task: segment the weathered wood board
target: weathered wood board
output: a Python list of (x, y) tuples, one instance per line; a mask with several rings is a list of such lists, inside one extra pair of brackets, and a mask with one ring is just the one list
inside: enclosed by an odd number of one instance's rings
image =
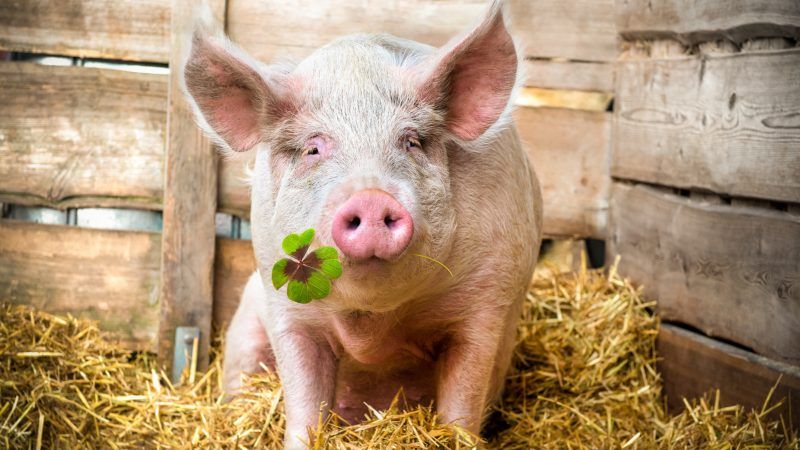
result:
[[(176, 327), (198, 327), (200, 334), (197, 359), (197, 370), (204, 370), (208, 366), (213, 306), (213, 282), (215, 239), (215, 219), (217, 203), (217, 154), (210, 141), (196, 125), (192, 111), (185, 98), (181, 83), (180, 71), (171, 70), (169, 81), (167, 142), (162, 239), (162, 262), (161, 311), (158, 342), (159, 361), (171, 372)], [(188, 37), (193, 29), (192, 12), (202, 1), (172, 0), (172, 13), (170, 65), (179, 68), (190, 49)], [(223, 22), (226, 0), (215, 0), (208, 5), (217, 23)]]
[(546, 89), (531, 87), (523, 87), (518, 90), (517, 95), (514, 101), (516, 107), (551, 108), (557, 108), (574, 109), (588, 111), (607, 112), (613, 100), (613, 94), (609, 92), (593, 92), (569, 90), (560, 90)]
[(800, 202), (800, 69), (800, 49), (792, 49), (700, 58), (622, 62), (618, 65), (614, 147), (612, 152), (611, 173), (616, 177), (685, 188), (700, 188), (731, 195), (791, 202)]
[(169, 49), (170, 1), (161, 0), (142, 0), (118, 2), (107, 0), (26, 0), (0, 2), (0, 50), (138, 61), (167, 62)]
[(269, 0), (263, 1), (241, 0), (228, 0), (227, 30), (232, 40), (256, 57), (266, 62), (286, 58), (296, 59), (303, 58), (319, 47), (338, 37), (357, 32), (387, 33), (435, 45), (441, 45), (479, 19), (487, 4), (482, 0), (447, 0), (436, 2), (417, 0), (405, 2), (374, 2), (368, 5), (360, 0), (339, 0), (310, 4), (302, 0)]
[(250, 201), (251, 197), (249, 179), (249, 170), (253, 167), (255, 155), (255, 150), (229, 158), (221, 158), (219, 164), (218, 195), (218, 211), (238, 216), (244, 218), (249, 218), (250, 212)]
[(800, 363), (800, 239), (800, 215), (774, 210), (697, 201), (641, 185), (614, 183), (611, 192), (609, 245), (611, 254), (621, 254), (620, 273), (643, 285), (646, 295), (657, 300), (660, 314), (666, 320), (688, 324), (711, 336), (724, 338), (752, 349), (759, 354), (794, 364)]
[[(542, 187), (544, 203), (544, 233), (549, 236), (560, 237), (603, 237), (605, 233), (608, 187), (608, 158), (610, 142), (611, 116), (607, 113), (565, 109), (520, 107), (516, 109), (515, 116), (519, 135), (531, 158)], [(247, 158), (221, 162), (219, 194), (220, 211), (247, 218), (250, 210), (250, 189), (245, 180)]]
[(0, 77), (3, 87), (0, 91), (0, 175), (0, 199), (10, 203), (43, 205), (55, 207), (122, 206), (160, 210), (163, 190), (163, 165), (166, 115), (166, 80), (165, 76), (100, 69), (48, 66), (22, 62), (0, 62)]
[[(433, 2), (422, 0), (399, 2), (373, 2), (368, 5), (360, 0), (339, 0), (311, 5), (301, 0), (268, 0), (264, 1), (230, 0), (228, 4), (227, 27), (232, 40), (261, 60), (268, 62), (278, 59), (301, 59), (319, 47), (338, 37), (356, 32), (386, 33), (436, 46), (465, 31), (479, 20), (488, 4), (485, 0), (444, 0)], [(509, 9), (514, 34), (519, 37), (527, 56), (585, 61), (613, 61), (616, 57), (616, 35), (614, 27), (613, 0), (584, 0), (569, 2), (554, 0), (515, 0), (510, 2)], [(534, 79), (538, 87), (553, 87), (562, 81), (563, 72), (554, 67)], [(589, 78), (609, 78), (612, 69), (610, 65), (603, 65), (603, 74), (597, 76), (598, 66), (591, 66)], [(574, 66), (573, 71), (583, 70), (583, 66)]]
[(213, 322), (216, 328), (220, 328), (229, 324), (238, 305), (245, 285), (248, 279), (256, 269), (256, 264), (251, 241), (245, 240), (222, 238), (218, 238), (216, 244), (214, 290), (214, 301)]
[(508, 2), (511, 22), (515, 33), (519, 38), (526, 56), (557, 58), (581, 61), (612, 61), (616, 59), (617, 53), (614, 0), (512, 0)]
[(795, 429), (800, 429), (800, 378), (800, 368), (768, 359), (735, 347), (668, 324), (662, 324), (657, 344), (659, 358), (658, 367), (663, 379), (668, 408), (675, 413), (684, 410), (683, 398), (691, 399), (700, 397), (716, 389), (720, 389), (720, 407), (737, 404), (760, 411), (771, 389), (778, 384), (771, 400), (771, 405), (783, 398), (784, 404), (772, 415), (782, 414), (788, 427), (791, 422)]
[(622, 36), (629, 39), (650, 38), (675, 38), (689, 44), (723, 38), (738, 42), (751, 38), (768, 37), (800, 37), (800, 2), (793, 0), (621, 0), (616, 2), (616, 26)]
[[(233, 38), (262, 59), (271, 60), (275, 57), (301, 57), (335, 37), (356, 32), (386, 32), (436, 45), (463, 31), (477, 20), (487, 3), (481, 0), (430, 2), (417, 1), (366, 7), (361, 1), (341, 0), (326, 6), (317, 5), (313, 8), (299, 0), (293, 2), (237, 0), (232, 2), (228, 17)], [(148, 0), (111, 5), (107, 0), (69, 0), (65, 2), (50, 0), (33, 0), (26, 2), (13, 2), (0, 5), (0, 49), (4, 50), (138, 61), (168, 62), (170, 5), (166, 0)], [(564, 2), (553, 0), (516, 1), (509, 6), (515, 29), (529, 57), (546, 58), (531, 62), (539, 73), (528, 72), (530, 86), (587, 90), (611, 90), (609, 81), (613, 70), (611, 64), (592, 64), (584, 61), (612, 61), (616, 55), (613, 0)]]
[(10, 220), (0, 220), (0, 301), (31, 305), (44, 311), (55, 313), (70, 313), (76, 316), (96, 320), (111, 340), (117, 340), (132, 349), (154, 351), (159, 314), (158, 302), (161, 241), (159, 233), (99, 230), (55, 225), (46, 225)]
[(544, 234), (548, 236), (601, 237), (605, 236), (609, 178), (608, 171), (608, 157), (610, 142), (610, 113), (548, 108), (518, 108), (515, 113), (518, 131), (540, 181), (544, 203)]
[(537, 59), (529, 58), (522, 65), (525, 75), (525, 85), (553, 89), (611, 92), (614, 88), (614, 68), (612, 63), (594, 62), (584, 62), (548, 59)]

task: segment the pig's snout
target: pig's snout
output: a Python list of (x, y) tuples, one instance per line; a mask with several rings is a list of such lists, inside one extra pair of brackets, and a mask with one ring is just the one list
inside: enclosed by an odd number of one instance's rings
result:
[(409, 246), (413, 233), (413, 221), (408, 211), (391, 195), (381, 190), (370, 189), (355, 193), (336, 211), (332, 226), (332, 235), (336, 244), (345, 256), (354, 260), (364, 260), (374, 257), (386, 260), (391, 260), (397, 257)]

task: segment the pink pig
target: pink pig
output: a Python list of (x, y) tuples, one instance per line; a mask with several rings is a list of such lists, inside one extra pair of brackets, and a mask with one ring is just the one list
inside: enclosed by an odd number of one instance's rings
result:
[[(367, 404), (384, 409), (401, 386), (410, 404), (433, 402), (442, 418), (478, 434), (487, 406), (499, 397), (511, 359), (517, 322), (538, 252), (542, 224), (540, 187), (512, 123), (513, 92), (520, 78), (518, 50), (505, 25), (502, 5), (495, 1), (475, 28), (438, 49), (387, 35), (358, 34), (334, 40), (294, 67), (267, 66), (254, 60), (228, 42), (196, 32), (184, 71), (185, 85), (202, 127), (227, 151), (256, 150), (251, 209), (253, 243), (259, 270), (251, 277), (227, 334), (224, 365), (226, 389), (234, 394), (240, 387), (240, 374), (258, 371), (260, 362), (276, 369), (285, 388), (286, 448), (303, 448), (322, 410), (332, 409), (352, 422), (363, 418)], [(343, 257), (343, 275), (333, 283), (332, 295), (308, 304), (296, 304), (271, 286), (271, 266), (284, 255), (279, 244), (287, 234), (314, 227), (316, 245), (335, 245)], [(443, 268), (418, 254), (436, 259), (452, 270), (452, 276)]]

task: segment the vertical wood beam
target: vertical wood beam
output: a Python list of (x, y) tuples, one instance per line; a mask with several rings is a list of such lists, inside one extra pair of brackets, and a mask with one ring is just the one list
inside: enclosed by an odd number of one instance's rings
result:
[(183, 61), (188, 51), (197, 8), (206, 3), (217, 23), (223, 23), (225, 14), (225, 0), (172, 0), (170, 66), (167, 124), (168, 131), (165, 176), (162, 243), (161, 312), (158, 345), (159, 361), (170, 374), (175, 341), (175, 331), (178, 326), (198, 327), (200, 331), (198, 359), (198, 370), (206, 370), (208, 363), (213, 303), (213, 272), (215, 245), (215, 221), (217, 190), (217, 156), (211, 143), (195, 124), (191, 109), (185, 99), (180, 84)]

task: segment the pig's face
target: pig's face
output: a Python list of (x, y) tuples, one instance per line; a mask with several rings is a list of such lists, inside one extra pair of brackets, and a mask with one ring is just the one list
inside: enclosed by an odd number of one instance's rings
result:
[(292, 70), (262, 66), (228, 43), (196, 34), (185, 70), (186, 85), (202, 125), (225, 149), (237, 151), (258, 147), (253, 183), (253, 238), (260, 267), (269, 268), (277, 258), (280, 241), (286, 234), (315, 227), (318, 244), (338, 246), (344, 261), (344, 274), (334, 285), (335, 293), (346, 305), (374, 308), (391, 307), (427, 287), (425, 281), (448, 275), (426, 257), (446, 261), (457, 224), (450, 179), (449, 151), (480, 151), (491, 126), (504, 116), (516, 78), (517, 54), (511, 39), (497, 14), (468, 34), (437, 50), (418, 44), (386, 36), (358, 35), (338, 40), (319, 50)]
[[(275, 203), (270, 221), (253, 225), (262, 229), (255, 234), (266, 236), (301, 230), (306, 226), (315, 228), (320, 244), (337, 246), (343, 256), (344, 274), (334, 285), (340, 294), (350, 297), (375, 297), (376, 289), (382, 289), (382, 298), (392, 297), (392, 293), (406, 293), (427, 274), (438, 270), (434, 263), (415, 255), (423, 255), (442, 260), (446, 258), (455, 223), (451, 198), (444, 123), (442, 116), (432, 108), (417, 101), (408, 68), (400, 66), (395, 55), (379, 44), (358, 39), (346, 39), (320, 50), (298, 66), (292, 75), (303, 85), (300, 111), (288, 118), (277, 133), (271, 133), (262, 151), (269, 162), (271, 199)], [(268, 187), (256, 183), (255, 189)]]

